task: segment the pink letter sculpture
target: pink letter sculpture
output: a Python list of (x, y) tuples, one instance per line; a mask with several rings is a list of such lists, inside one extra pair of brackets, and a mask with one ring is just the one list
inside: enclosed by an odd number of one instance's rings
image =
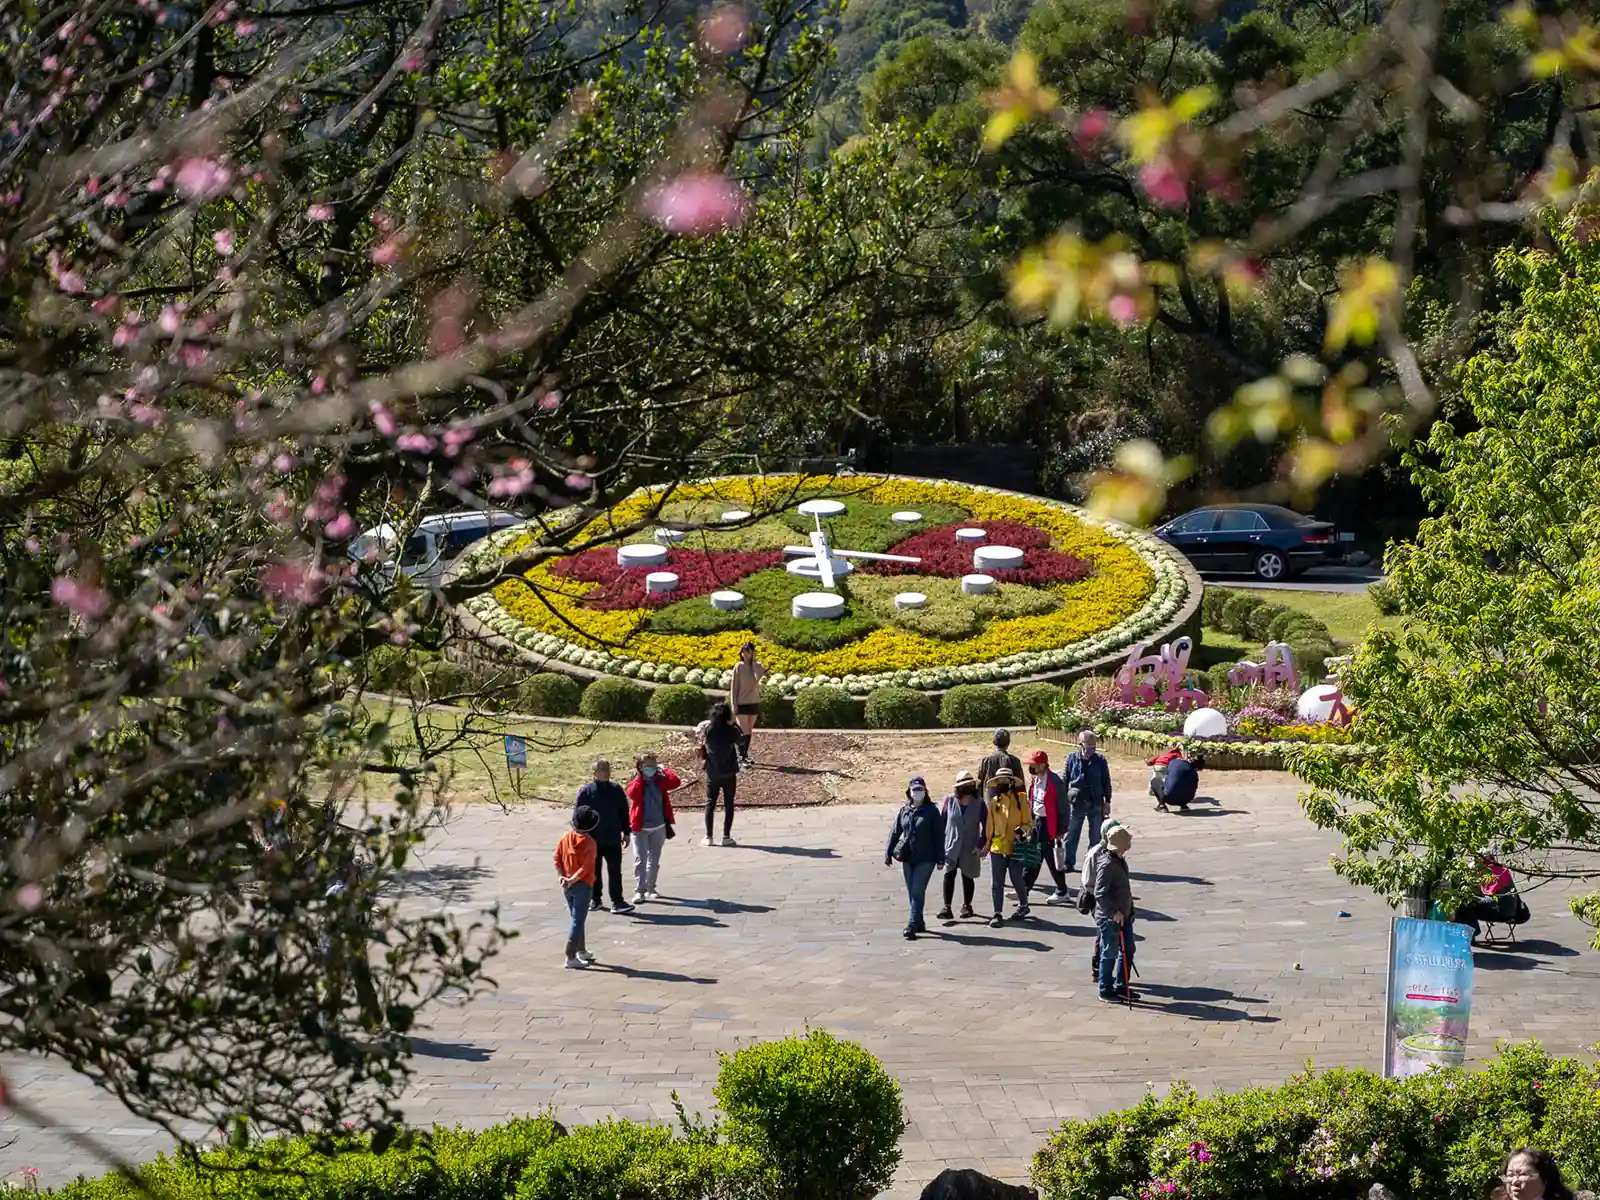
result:
[(1243, 660), (1230, 670), (1228, 677), (1231, 685), (1237, 687), (1258, 685), (1271, 689), (1281, 687), (1298, 690), (1298, 675), (1290, 648), (1285, 643), (1271, 642), (1265, 647), (1264, 662), (1260, 664)]
[(1173, 643), (1163, 644), (1158, 655), (1146, 655), (1147, 644), (1141, 643), (1131, 648), (1127, 661), (1114, 677), (1124, 703), (1143, 705), (1164, 703), (1169, 711), (1185, 712), (1208, 705), (1209, 699), (1205, 692), (1184, 686), (1192, 645), (1191, 639), (1186, 636)]

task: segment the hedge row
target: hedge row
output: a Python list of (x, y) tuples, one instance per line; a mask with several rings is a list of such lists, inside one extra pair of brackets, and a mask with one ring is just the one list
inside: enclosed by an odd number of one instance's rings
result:
[(851, 1200), (888, 1189), (901, 1156), (898, 1145), (905, 1126), (898, 1084), (866, 1050), (820, 1031), (723, 1054), (715, 1094), (722, 1113), (720, 1124), (708, 1127), (680, 1114), (680, 1131), (619, 1120), (566, 1132), (550, 1115), (523, 1118), (480, 1132), (437, 1127), (428, 1135), (374, 1150), (369, 1140), (352, 1137), (333, 1147), (305, 1138), (269, 1140), (238, 1149), (211, 1149), (194, 1160), (164, 1157), (137, 1169), (136, 1181), (118, 1173), (75, 1182), (45, 1195), (67, 1200), (365, 1200), (737, 1200)]
[[(1338, 653), (1334, 638), (1325, 623), (1309, 614), (1242, 591), (1212, 588), (1205, 591), (1202, 603), (1202, 620), (1205, 625), (1263, 645), (1269, 642), (1280, 642), (1289, 646), (1298, 670), (1307, 679), (1321, 679), (1324, 660)], [(1214, 689), (1225, 685), (1227, 668), (1212, 667), (1205, 676)]]
[[(487, 676), (428, 652), (385, 647), (368, 656), (366, 683), (373, 690), (399, 692), (434, 702), (468, 694), (514, 712), (543, 717), (576, 717), (605, 722), (650, 722), (676, 726), (697, 725), (720, 695), (686, 683), (649, 689), (628, 678), (604, 676), (586, 685), (571, 677), (550, 671), (513, 682), (508, 674)], [(1045, 683), (1025, 683), (1009, 689), (983, 684), (960, 685), (944, 692), (941, 702), (911, 688), (888, 686), (872, 691), (863, 706), (842, 688), (823, 686), (801, 689), (789, 706), (775, 688), (762, 688), (760, 722), (764, 727), (847, 728), (902, 729), (1031, 725), (1066, 698), (1065, 688)]]

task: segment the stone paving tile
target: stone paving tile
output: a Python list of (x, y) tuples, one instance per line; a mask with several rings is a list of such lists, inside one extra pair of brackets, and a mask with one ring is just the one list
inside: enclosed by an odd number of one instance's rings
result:
[[(1388, 910), (1336, 878), (1327, 866), (1335, 841), (1305, 826), (1290, 783), (1207, 781), (1222, 803), (1187, 818), (1123, 807), (1137, 837), (1131, 859), (1140, 912), (1142, 1006), (1132, 1010), (1100, 1003), (1088, 975), (1092, 929), (1074, 910), (1037, 907), (1038, 921), (998, 930), (967, 922), (909, 944), (898, 935), (906, 917), (898, 873), (881, 866), (889, 807), (741, 813), (739, 848), (704, 848), (690, 835), (668, 845), (662, 878), (665, 900), (632, 919), (600, 913), (590, 923), (590, 944), (603, 966), (581, 975), (561, 969), (564, 914), (547, 862), (566, 815), (554, 809), (463, 809), (423, 852), (422, 865), (473, 881), (449, 897), (458, 912), (495, 899), (520, 935), (491, 969), (500, 990), (468, 1005), (436, 1010), (419, 1036), (416, 1081), (406, 1106), (413, 1119), (481, 1125), (551, 1105), (564, 1121), (586, 1123), (611, 1115), (668, 1121), (675, 1090), (689, 1111), (710, 1114), (718, 1051), (809, 1026), (859, 1040), (902, 1082), (909, 1124), (895, 1197), (910, 1197), (943, 1166), (972, 1166), (1021, 1182), (1031, 1153), (1058, 1122), (1128, 1105), (1183, 1078), (1203, 1090), (1276, 1082), (1306, 1062), (1375, 1066), (1380, 1042)], [(1480, 955), (1471, 1044), (1475, 1057), (1492, 1053), (1495, 1040), (1537, 1038), (1558, 1053), (1585, 1053), (1592, 1040), (1600, 961), (1552, 885), (1530, 896), (1536, 915), (1521, 953)], [(38, 1131), (8, 1116), (0, 1124), (0, 1177), (36, 1165), (46, 1186), (100, 1168), (59, 1136), (66, 1128), (93, 1132), (122, 1156), (150, 1158), (168, 1143), (78, 1078), (37, 1060), (5, 1062), (9, 1078), (58, 1124)], [(988, 879), (979, 884), (979, 911), (988, 910)]]

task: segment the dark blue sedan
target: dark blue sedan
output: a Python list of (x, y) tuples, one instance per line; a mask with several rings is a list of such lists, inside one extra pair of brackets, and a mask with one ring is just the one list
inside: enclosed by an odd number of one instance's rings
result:
[(1252, 573), (1264, 581), (1281, 581), (1325, 560), (1335, 543), (1335, 527), (1280, 506), (1261, 504), (1231, 504), (1213, 506), (1189, 512), (1159, 527), (1155, 534), (1181, 551), (1201, 572)]

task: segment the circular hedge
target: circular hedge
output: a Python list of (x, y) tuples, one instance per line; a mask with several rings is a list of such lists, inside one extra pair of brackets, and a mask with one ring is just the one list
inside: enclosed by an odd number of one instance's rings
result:
[(868, 695), (865, 704), (865, 723), (869, 729), (912, 729), (935, 727), (938, 722), (938, 710), (932, 698), (923, 693), (910, 688), (887, 686), (875, 690)]
[[(530, 659), (655, 685), (686, 684), (722, 691), (743, 641), (754, 640), (772, 686), (789, 698), (817, 686), (837, 687), (858, 700), (885, 685), (927, 692), (1055, 674), (1111, 658), (1133, 643), (1169, 637), (1192, 598), (1194, 574), (1176, 551), (1148, 534), (1103, 521), (1060, 502), (987, 488), (892, 476), (739, 476), (635, 493), (575, 532), (601, 538), (601, 544), (565, 557), (558, 556), (462, 605), (478, 625)], [(918, 561), (860, 560), (836, 588), (846, 607), (839, 620), (796, 620), (790, 610), (793, 597), (820, 585), (785, 570), (786, 547), (803, 546), (816, 524), (796, 510), (802, 501), (825, 496), (843, 501), (846, 512), (826, 521), (834, 549), (898, 554)], [(631, 540), (648, 541), (659, 528), (681, 531), (666, 547), (667, 568), (679, 577), (676, 591), (652, 594), (638, 569), (619, 565), (611, 530), (637, 528)], [(990, 594), (968, 595), (959, 580), (974, 569), (974, 550), (985, 545), (1021, 549), (1021, 567), (992, 572), (998, 584)], [(496, 533), (456, 565), (458, 576), (498, 569), (498, 559), (529, 544), (525, 526)], [(711, 591), (740, 591), (744, 607), (731, 612), (710, 604)], [(736, 509), (757, 515), (735, 528), (718, 528), (722, 512)], [(909, 591), (927, 597), (921, 607), (901, 606), (895, 597)], [(982, 528), (981, 542), (957, 540), (961, 528)], [(896, 522), (894, 512), (917, 511), (917, 522)]]
[(945, 693), (938, 714), (942, 725), (953, 728), (994, 727), (1012, 724), (1010, 703), (1005, 691), (989, 685), (974, 684), (955, 687)]
[(519, 711), (535, 716), (570, 718), (578, 713), (583, 690), (580, 684), (569, 676), (547, 672), (526, 678), (518, 686), (516, 700)]
[(579, 710), (584, 718), (595, 721), (636, 722), (644, 720), (647, 714), (649, 695), (648, 690), (626, 679), (602, 678), (591, 683), (583, 692)]
[(854, 708), (850, 695), (841, 688), (824, 685), (805, 688), (797, 694), (794, 703), (794, 725), (799, 728), (822, 729), (842, 728), (853, 724)]
[(699, 687), (688, 684), (674, 684), (654, 690), (649, 697), (646, 712), (648, 720), (658, 723), (674, 725), (696, 725), (707, 717), (710, 699)]

